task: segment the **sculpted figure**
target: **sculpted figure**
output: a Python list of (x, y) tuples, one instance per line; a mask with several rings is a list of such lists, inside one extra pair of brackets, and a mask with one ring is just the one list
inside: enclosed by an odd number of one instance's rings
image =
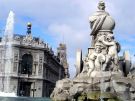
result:
[(98, 70), (96, 71), (102, 70), (101, 66), (105, 61), (105, 56), (102, 52), (102, 51), (104, 47), (103, 48), (100, 44), (96, 44), (95, 48), (95, 52), (89, 55), (88, 58), (88, 70), (87, 75), (90, 76), (93, 71), (94, 70)]
[(113, 61), (115, 65), (118, 65), (118, 55), (119, 49), (117, 48), (119, 48), (118, 44), (114, 39), (114, 38), (113, 34), (109, 34), (106, 36), (102, 35), (102, 36), (98, 38), (98, 41), (102, 43), (106, 46), (107, 46), (107, 51), (108, 49), (106, 57), (106, 63), (110, 62), (108, 61)]
[(108, 33), (112, 33), (113, 28), (114, 30), (115, 24), (115, 23), (111, 16), (105, 11), (105, 3), (102, 1), (100, 1), (98, 5), (98, 11), (96, 12), (91, 16), (89, 18), (91, 29), (91, 34), (90, 34), (92, 37), (92, 44), (93, 48), (97, 39), (97, 35), (108, 34)]

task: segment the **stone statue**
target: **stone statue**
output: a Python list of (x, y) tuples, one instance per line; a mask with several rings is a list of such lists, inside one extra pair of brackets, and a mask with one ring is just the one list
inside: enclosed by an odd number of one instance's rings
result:
[(104, 44), (107, 48), (106, 62), (107, 64), (109, 61), (113, 61), (113, 62), (117, 67), (118, 63), (118, 57), (119, 47), (117, 43), (114, 39), (114, 38), (113, 34), (109, 34), (105, 35), (107, 36), (103, 35), (98, 38), (98, 41)]
[(102, 51), (104, 47), (103, 48), (100, 44), (96, 44), (95, 48), (95, 52), (89, 55), (88, 56), (88, 71), (87, 75), (90, 76), (90, 75), (94, 69), (100, 71), (98, 70), (102, 70), (101, 66), (103, 62), (104, 64), (105, 60), (105, 57), (102, 53)]
[[(71, 80), (67, 79), (59, 80), (56, 84), (56, 86), (54, 90), (51, 95), (51, 98), (55, 100), (62, 101), (84, 101), (84, 99), (82, 99), (83, 94), (86, 94), (87, 98), (87, 100), (94, 101), (102, 98), (107, 100), (108, 101), (112, 100), (117, 101), (116, 99), (111, 98), (109, 98), (114, 96), (114, 95), (118, 95), (115, 98), (120, 95), (122, 99), (123, 97), (121, 95), (130, 97), (131, 91), (135, 92), (135, 77), (128, 77), (129, 71), (130, 73), (131, 65), (130, 56), (128, 52), (124, 52), (124, 56), (120, 57), (119, 58), (118, 54), (120, 50), (120, 46), (119, 43), (115, 40), (113, 32), (113, 30), (115, 26), (115, 22), (109, 14), (105, 10), (105, 3), (101, 0), (98, 5), (98, 11), (96, 11), (93, 15), (89, 17), (89, 21), (91, 26), (92, 45), (88, 50), (87, 56), (82, 59), (82, 51), (77, 51), (77, 66), (76, 64), (77, 70), (77, 75)], [(106, 96), (109, 94), (114, 94), (110, 96)], [(128, 101), (125, 99), (121, 101)], [(95, 98), (99, 96), (100, 94), (99, 98)], [(135, 99), (135, 95), (134, 93), (134, 97)]]
[(112, 33), (112, 29), (113, 30), (115, 26), (115, 22), (109, 14), (109, 12), (108, 14), (105, 10), (105, 3), (102, 1), (100, 1), (98, 5), (98, 11), (96, 12), (91, 16), (89, 18), (91, 29), (91, 34), (90, 34), (92, 37), (92, 45), (93, 47), (95, 43), (95, 39), (96, 40), (98, 35), (103, 34), (105, 34)]

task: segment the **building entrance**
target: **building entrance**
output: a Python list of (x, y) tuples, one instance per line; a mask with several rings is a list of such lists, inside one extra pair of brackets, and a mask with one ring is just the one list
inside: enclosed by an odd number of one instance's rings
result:
[(31, 86), (32, 83), (30, 82), (20, 82), (19, 92), (19, 96), (28, 96), (29, 97), (30, 96)]

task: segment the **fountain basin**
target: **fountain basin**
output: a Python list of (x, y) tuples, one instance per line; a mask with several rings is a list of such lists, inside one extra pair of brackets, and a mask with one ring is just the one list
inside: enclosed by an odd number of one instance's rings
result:
[(0, 101), (52, 101), (48, 98), (42, 98), (38, 97), (40, 98), (36, 97), (38, 98), (25, 97), (0, 97)]
[(0, 97), (17, 97), (15, 93), (12, 93), (0, 92)]

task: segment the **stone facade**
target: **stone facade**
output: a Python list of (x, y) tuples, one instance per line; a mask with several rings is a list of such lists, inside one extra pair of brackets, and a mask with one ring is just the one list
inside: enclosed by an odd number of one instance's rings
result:
[[(4, 75), (8, 75), (8, 82), (10, 86), (8, 92), (13, 92), (17, 94), (15, 95), (22, 96), (41, 97), (49, 97), (51, 93), (55, 86), (56, 81), (61, 79), (64, 78), (64, 70), (63, 66), (60, 62), (60, 60), (54, 53), (52, 49), (48, 47), (48, 44), (44, 42), (39, 38), (35, 37), (32, 37), (31, 30), (31, 25), (32, 24), (28, 23), (27, 28), (27, 32), (26, 36), (18, 35), (14, 35), (12, 42), (11, 51), (12, 49), (12, 57), (8, 60), (7, 60), (5, 56), (6, 44), (8, 44), (8, 42), (7, 41), (5, 45), (1, 38), (0, 47), (0, 91), (5, 91), (3, 90), (7, 88), (6, 87), (7, 76)], [(12, 62), (11, 66), (9, 66), (10, 70), (10, 73), (6, 74), (5, 72), (5, 68), (4, 68), (6, 61), (10, 61)]]

